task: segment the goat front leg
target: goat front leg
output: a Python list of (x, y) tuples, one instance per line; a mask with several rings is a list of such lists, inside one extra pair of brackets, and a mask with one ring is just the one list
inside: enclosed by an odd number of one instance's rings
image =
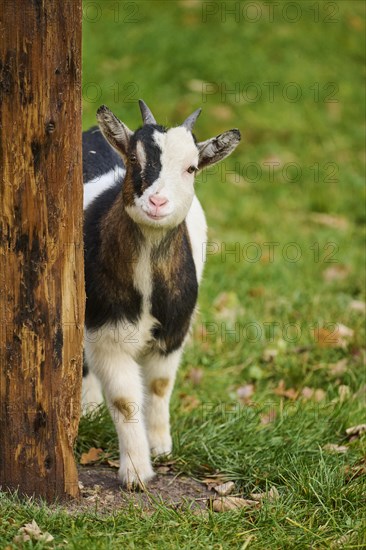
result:
[(145, 416), (146, 420), (147, 432), (150, 449), (153, 456), (168, 455), (172, 452), (172, 440), (170, 432), (170, 420), (169, 405), (176, 375), (182, 353), (181, 349), (166, 356), (158, 354), (150, 355), (143, 360), (142, 365), (142, 371), (146, 394)]
[(120, 458), (119, 476), (123, 484), (130, 488), (137, 485), (142, 486), (154, 476), (151, 464), (149, 447), (143, 415), (143, 384), (141, 378), (139, 365), (127, 353), (121, 353), (121, 350), (110, 350), (101, 354), (97, 348), (91, 351), (89, 346), (88, 360), (93, 363), (93, 369), (101, 380), (107, 403), (116, 428), (119, 442)]

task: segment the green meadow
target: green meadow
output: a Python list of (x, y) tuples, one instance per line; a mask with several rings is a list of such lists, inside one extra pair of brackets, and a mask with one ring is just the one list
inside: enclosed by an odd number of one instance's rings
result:
[[(364, 165), (365, 105), (365, 4), (361, 1), (204, 2), (199, 0), (121, 2), (109, 0), (83, 1), (83, 128), (96, 124), (95, 112), (103, 102), (133, 130), (142, 124), (137, 102), (142, 97), (162, 125), (178, 125), (199, 106), (203, 109), (194, 131), (201, 141), (231, 128), (239, 128), (243, 139), (232, 156), (197, 177), (196, 191), (205, 211), (209, 227), (206, 265), (199, 298), (199, 309), (174, 390), (171, 407), (174, 473), (199, 480), (219, 474), (235, 483), (235, 494), (245, 497), (276, 488), (276, 498), (265, 498), (259, 507), (198, 514), (188, 506), (177, 510), (159, 501), (147, 512), (135, 506), (105, 512), (96, 510), (68, 512), (62, 508), (0, 496), (0, 540), (3, 548), (17, 548), (13, 540), (20, 527), (33, 519), (55, 538), (51, 543), (25, 542), (23, 548), (124, 548), (281, 549), (366, 548), (366, 436), (360, 429), (352, 436), (345, 430), (366, 423), (365, 320), (365, 220)], [(76, 449), (77, 458), (92, 447), (102, 448), (112, 458), (118, 458), (117, 439), (109, 414), (105, 411), (82, 419)]]

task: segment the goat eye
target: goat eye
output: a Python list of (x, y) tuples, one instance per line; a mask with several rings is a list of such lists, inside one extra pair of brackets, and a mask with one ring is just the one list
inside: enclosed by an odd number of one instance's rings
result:
[(187, 172), (191, 174), (195, 172), (198, 169), (195, 166), (191, 165), (187, 170)]
[(137, 159), (136, 155), (132, 154), (131, 156), (130, 154), (129, 160), (131, 163), (135, 163), (137, 160)]

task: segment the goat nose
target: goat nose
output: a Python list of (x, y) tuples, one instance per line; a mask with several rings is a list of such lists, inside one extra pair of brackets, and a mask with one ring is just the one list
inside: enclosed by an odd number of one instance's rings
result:
[(156, 194), (151, 196), (150, 197), (149, 199), (152, 204), (157, 207), (160, 207), (164, 205), (168, 202), (168, 199), (165, 197)]

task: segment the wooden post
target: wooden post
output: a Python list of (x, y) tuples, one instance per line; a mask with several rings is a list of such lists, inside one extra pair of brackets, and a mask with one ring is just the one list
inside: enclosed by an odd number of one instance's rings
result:
[(84, 287), (82, 231), (81, 80), (81, 0), (0, 0), (0, 189), (0, 484), (3, 490), (19, 490), (20, 494), (42, 496), (48, 500), (78, 495), (78, 478), (73, 453), (73, 448), (79, 421), (84, 310)]

